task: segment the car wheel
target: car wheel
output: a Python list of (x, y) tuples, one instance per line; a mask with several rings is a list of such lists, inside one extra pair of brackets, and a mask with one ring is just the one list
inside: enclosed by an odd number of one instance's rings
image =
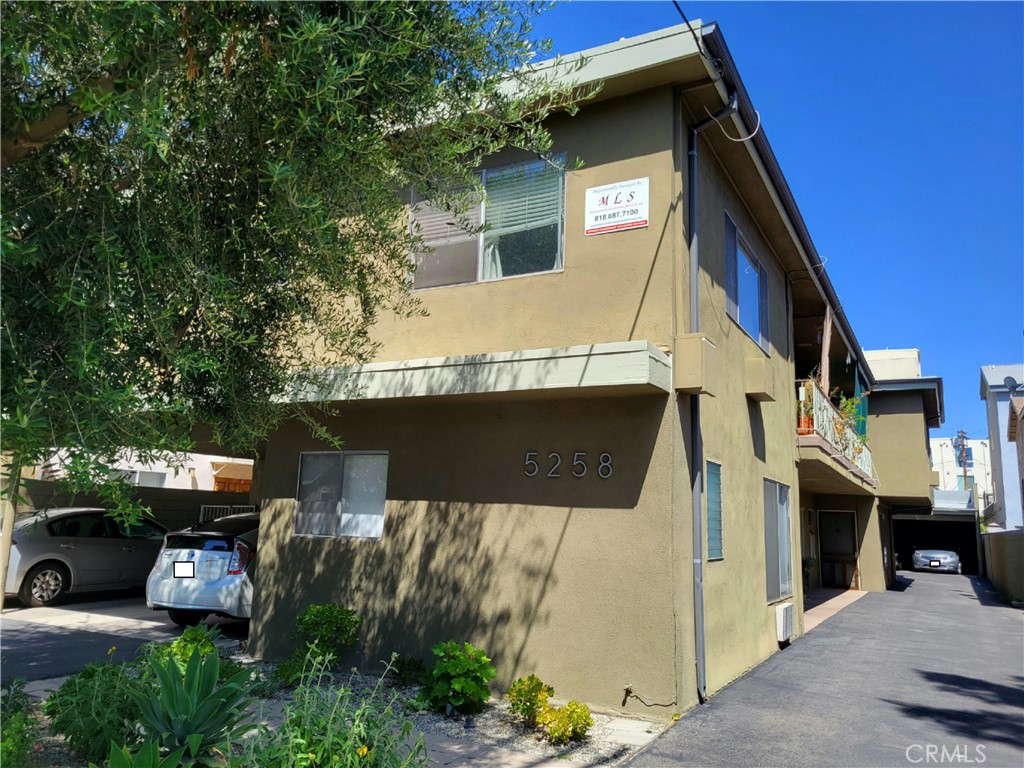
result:
[(168, 614), (169, 619), (177, 626), (186, 627), (196, 626), (208, 616), (208, 612), (187, 610), (169, 609)]
[(19, 597), (24, 604), (38, 607), (58, 604), (64, 597), (71, 585), (70, 571), (63, 565), (56, 562), (47, 562), (35, 566), (26, 574), (19, 592)]

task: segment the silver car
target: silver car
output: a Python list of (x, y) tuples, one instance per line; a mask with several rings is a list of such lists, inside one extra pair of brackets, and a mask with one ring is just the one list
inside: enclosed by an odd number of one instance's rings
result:
[(210, 614), (241, 619), (250, 619), (256, 563), (259, 517), (255, 512), (222, 517), (181, 531), (168, 533), (146, 584), (147, 606), (153, 610), (167, 610), (171, 621), (180, 626), (192, 626), (202, 621)]
[(38, 510), (15, 523), (6, 592), (17, 595), (24, 604), (34, 606), (55, 605), (68, 593), (135, 587), (144, 584), (159, 551), (167, 529), (152, 520), (142, 520), (129, 528), (111, 518), (104, 509), (79, 507)]
[(912, 557), (912, 569), (919, 571), (932, 571), (954, 573), (962, 573), (962, 568), (960, 558), (956, 552), (944, 550), (928, 549), (924, 550), (914, 550)]

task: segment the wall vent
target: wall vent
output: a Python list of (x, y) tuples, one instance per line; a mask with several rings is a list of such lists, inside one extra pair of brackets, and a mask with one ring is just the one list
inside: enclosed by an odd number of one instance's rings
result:
[(776, 615), (777, 637), (778, 642), (783, 643), (788, 641), (794, 636), (794, 622), (795, 612), (793, 603), (787, 602), (776, 605)]

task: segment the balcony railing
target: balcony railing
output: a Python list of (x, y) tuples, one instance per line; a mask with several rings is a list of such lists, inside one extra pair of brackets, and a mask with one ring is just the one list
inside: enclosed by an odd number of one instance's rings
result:
[[(801, 380), (797, 382), (798, 391), (798, 433), (803, 434), (816, 434), (836, 449), (872, 480), (876, 479), (871, 452), (857, 431), (855, 423), (846, 417), (836, 408), (814, 380)], [(811, 415), (811, 423), (803, 416), (809, 411)], [(810, 394), (811, 408), (807, 409), (807, 399)]]

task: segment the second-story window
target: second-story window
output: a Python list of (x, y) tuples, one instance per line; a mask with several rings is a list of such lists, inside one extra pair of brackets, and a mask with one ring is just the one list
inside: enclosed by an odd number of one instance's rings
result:
[(725, 218), (726, 238), (726, 266), (727, 312), (763, 350), (768, 351), (768, 283), (766, 270), (739, 233), (732, 219), (727, 214)]
[(431, 252), (413, 254), (416, 267), (412, 288), (417, 289), (499, 279), (512, 276), (556, 271), (562, 268), (562, 236), (564, 201), (564, 171), (556, 165), (540, 160), (481, 171), (484, 199), (459, 215), (433, 206), (427, 201), (414, 198), (411, 219)]

